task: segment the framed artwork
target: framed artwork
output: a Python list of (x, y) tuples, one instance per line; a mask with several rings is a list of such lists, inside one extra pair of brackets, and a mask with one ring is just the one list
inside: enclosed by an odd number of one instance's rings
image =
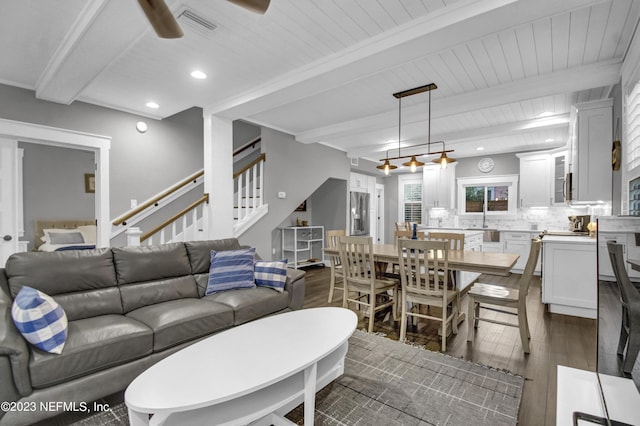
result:
[(89, 173), (85, 174), (84, 173), (85, 191), (87, 193), (95, 193), (95, 174), (87, 174)]
[(294, 210), (297, 212), (306, 212), (307, 210), (307, 202), (306, 200)]

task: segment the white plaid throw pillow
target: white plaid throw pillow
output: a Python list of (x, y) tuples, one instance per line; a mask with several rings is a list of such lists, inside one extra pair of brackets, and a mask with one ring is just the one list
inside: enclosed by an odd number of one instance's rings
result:
[(257, 286), (268, 287), (280, 292), (284, 291), (285, 284), (287, 276), (287, 258), (280, 261), (256, 261), (254, 271), (255, 281)]
[(12, 311), (13, 322), (26, 340), (41, 350), (51, 353), (61, 354), (66, 341), (68, 324), (66, 314), (60, 305), (48, 295), (30, 287), (23, 286), (13, 302)]

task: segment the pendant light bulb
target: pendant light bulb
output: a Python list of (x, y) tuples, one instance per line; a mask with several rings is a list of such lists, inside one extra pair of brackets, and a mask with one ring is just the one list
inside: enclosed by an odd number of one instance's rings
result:
[(390, 171), (388, 162), (387, 164), (386, 162), (384, 165), (384, 173), (385, 175), (389, 175)]
[(375, 167), (383, 171), (385, 175), (389, 175), (390, 170), (396, 169), (397, 167), (398, 166), (391, 165), (388, 159), (385, 159), (384, 163)]
[(417, 167), (415, 163), (416, 162), (411, 162), (410, 171), (413, 173), (415, 173), (417, 169)]
[(442, 170), (446, 169), (448, 163), (447, 162), (445, 159), (442, 159), (441, 162), (441, 168)]

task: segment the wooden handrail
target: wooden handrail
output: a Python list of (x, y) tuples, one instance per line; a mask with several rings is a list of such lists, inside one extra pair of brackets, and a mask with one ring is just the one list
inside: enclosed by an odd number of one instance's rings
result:
[(260, 156), (244, 167), (239, 171), (233, 174), (233, 179), (235, 179), (255, 165), (261, 162), (262, 161), (266, 161), (266, 154), (262, 153)]
[(254, 147), (256, 144), (261, 142), (261, 136), (258, 136), (237, 150), (232, 153), (234, 157), (239, 154), (250, 148)]
[(155, 204), (162, 199), (199, 178), (199, 177), (204, 175), (204, 170), (200, 170), (202, 171), (197, 172), (158, 195), (133, 209), (116, 219), (112, 223), (116, 226), (122, 224), (127, 220), (141, 212), (147, 208)]
[(157, 226), (148, 232), (141, 235), (140, 238), (140, 242), (144, 241), (161, 230), (169, 225), (178, 219), (191, 211), (203, 203), (209, 203), (209, 194), (205, 193), (202, 197), (171, 217), (161, 224)]

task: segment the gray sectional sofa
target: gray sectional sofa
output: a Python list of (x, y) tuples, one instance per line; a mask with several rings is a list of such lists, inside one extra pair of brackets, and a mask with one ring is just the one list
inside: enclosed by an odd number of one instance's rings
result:
[[(124, 389), (138, 375), (157, 361), (209, 335), (268, 315), (302, 308), (304, 296), (304, 271), (288, 270), (284, 293), (262, 287), (226, 291), (205, 296), (210, 262), (210, 250), (240, 249), (237, 239), (225, 239), (150, 246), (44, 253), (19, 253), (10, 257), (0, 275), (0, 402), (14, 402), (11, 411), (0, 413), (0, 425), (27, 424), (59, 414), (59, 407), (51, 411), (41, 409), (41, 402), (87, 403)], [(68, 319), (68, 337), (62, 355), (50, 354), (36, 349), (25, 340), (13, 324), (11, 310), (13, 299), (23, 286), (33, 287), (53, 297), (64, 309)], [(208, 358), (203, 354), (203, 369)]]

